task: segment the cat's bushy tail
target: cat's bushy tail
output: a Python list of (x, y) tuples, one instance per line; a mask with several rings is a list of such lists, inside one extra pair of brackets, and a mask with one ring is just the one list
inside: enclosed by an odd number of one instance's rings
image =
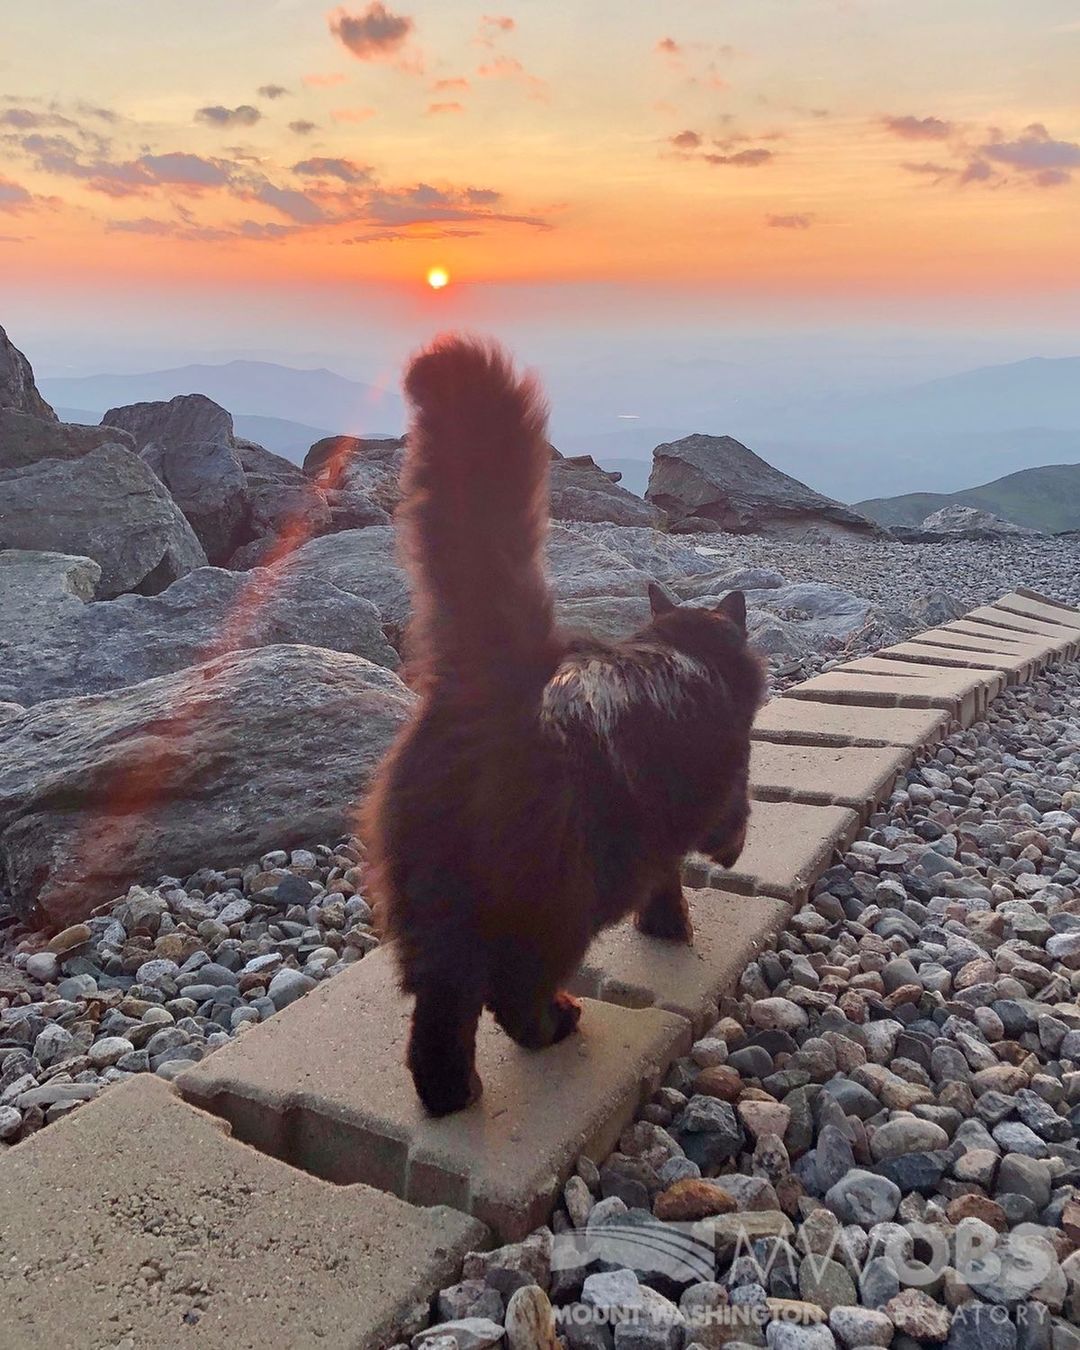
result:
[(547, 406), (535, 379), (517, 374), (510, 358), (496, 343), (455, 335), (440, 336), (411, 361), (404, 385), (412, 410), (403, 475), (403, 504), (399, 511), (405, 558), (413, 583), (413, 613), (408, 642), (409, 668), (421, 686), (481, 701), (508, 689), (536, 698), (558, 662), (552, 598), (544, 571), (544, 546), (549, 510), (548, 484), (550, 449), (546, 435)]

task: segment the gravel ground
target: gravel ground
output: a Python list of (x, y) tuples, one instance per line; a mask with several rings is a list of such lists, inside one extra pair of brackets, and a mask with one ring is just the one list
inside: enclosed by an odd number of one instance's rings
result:
[[(447, 1336), (434, 1350), (480, 1350), (506, 1337), (511, 1350), (550, 1349), (551, 1318), (571, 1350), (677, 1350), (733, 1344), (800, 1350), (942, 1344), (961, 1350), (1080, 1350), (1080, 726), (1080, 668), (1058, 668), (997, 700), (986, 720), (924, 755), (776, 944), (748, 967), (720, 1022), (681, 1060), (600, 1169), (583, 1160), (551, 1225), (518, 1246), (469, 1258), (461, 1284), (440, 1294), (430, 1327), (412, 1327), (413, 1345)], [(110, 910), (51, 939), (10, 927), (0, 959), (0, 1140), (14, 1143), (135, 1072), (171, 1077), (377, 946), (361, 884), (362, 846), (350, 839), (133, 890)], [(902, 595), (942, 588), (968, 605), (1000, 595), (1003, 576), (1066, 601), (1080, 601), (1076, 545), (1057, 541), (960, 545), (829, 545), (791, 545), (739, 538), (732, 565), (772, 567), (794, 580), (825, 575), (891, 609)]]
[[(999, 698), (988, 719), (923, 756), (771, 950), (749, 965), (723, 1019), (681, 1060), (600, 1169), (582, 1161), (551, 1224), (516, 1246), (469, 1259), (464, 1281), (439, 1296), (435, 1325), (414, 1335), (412, 1345), (446, 1334), (469, 1350), (506, 1338), (520, 1346), (522, 1318), (553, 1317), (573, 1350), (676, 1350), (685, 1345), (753, 1345), (798, 1350), (945, 1344), (953, 1350), (1075, 1349), (1080, 1335), (1080, 894), (1080, 671), (1071, 666)], [(693, 1236), (708, 1254), (706, 1268), (686, 1255)]]
[(1080, 605), (1080, 537), (1042, 537), (1006, 538), (975, 542), (901, 544), (897, 542), (827, 539), (811, 542), (783, 542), (759, 536), (718, 534), (686, 536), (695, 546), (713, 549), (733, 567), (771, 567), (792, 581), (828, 582), (854, 592), (889, 610), (909, 611), (912, 599), (943, 591), (960, 602), (965, 610), (998, 599), (1007, 587), (1026, 586), (1062, 603)]

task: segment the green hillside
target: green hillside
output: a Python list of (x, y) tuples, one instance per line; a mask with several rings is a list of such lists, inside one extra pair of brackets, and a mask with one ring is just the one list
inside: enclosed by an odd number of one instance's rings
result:
[(1080, 464), (1061, 464), (1021, 470), (980, 486), (954, 493), (914, 493), (853, 503), (856, 509), (885, 525), (918, 526), (926, 516), (948, 505), (957, 504), (984, 509), (1015, 523), (1049, 533), (1080, 529)]

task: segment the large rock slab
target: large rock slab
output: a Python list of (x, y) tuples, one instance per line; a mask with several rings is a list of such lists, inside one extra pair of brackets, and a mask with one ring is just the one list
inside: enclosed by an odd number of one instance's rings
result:
[(378, 1350), (400, 1338), (401, 1324), (413, 1322), (416, 1308), (455, 1278), (467, 1251), (486, 1245), (486, 1233), (478, 1222), (446, 1208), (419, 1209), (364, 1186), (335, 1186), (269, 1158), (232, 1138), (223, 1122), (184, 1103), (160, 1079), (142, 1074), (5, 1153), (0, 1164), (5, 1203), (0, 1209), (0, 1248), (18, 1259), (0, 1264), (0, 1341), (27, 1350), (126, 1345), (155, 1350), (239, 1350), (243, 1347), (316, 1344), (326, 1350)]
[(138, 456), (119, 446), (106, 443), (75, 460), (46, 459), (21, 468), (0, 471), (0, 548), (48, 551), (92, 558), (102, 568), (98, 594), (105, 599), (133, 590), (152, 595), (207, 561), (204, 551), (184, 515), (162, 483)]
[(588, 454), (565, 458), (553, 448), (550, 476), (551, 518), (564, 521), (611, 522), (622, 526), (657, 527), (666, 521), (665, 513), (618, 485), (622, 474), (601, 469)]
[(696, 434), (656, 447), (646, 499), (667, 513), (674, 528), (718, 529), (734, 533), (759, 533), (782, 537), (800, 536), (810, 528), (835, 535), (874, 537), (885, 533), (879, 525), (858, 512), (815, 491), (772, 466), (732, 437)]
[(675, 1057), (689, 1049), (692, 1028), (684, 1018), (652, 1008), (635, 1011), (587, 1000), (578, 1032), (544, 1051), (530, 1052), (512, 1043), (487, 1014), (480, 1020), (476, 1063), (485, 1087), (481, 1099), (467, 1110), (436, 1121), (423, 1112), (404, 1062), (412, 1000), (400, 994), (390, 948), (385, 945), (181, 1076), (176, 1084), (189, 1100), (230, 1120), (236, 1136), (285, 1161), (337, 1183), (365, 1182), (418, 1204), (447, 1204), (478, 1217), (506, 1241), (519, 1240), (546, 1219), (579, 1154), (602, 1160)]
[(287, 554), (275, 565), (274, 570), (282, 576), (321, 577), (340, 589), (368, 600), (376, 606), (385, 622), (400, 628), (407, 618), (409, 610), (409, 594), (407, 578), (397, 559), (396, 534), (392, 526), (376, 526), (368, 528), (344, 531), (310, 540)]
[[(683, 597), (698, 593), (716, 594), (715, 590), (696, 592), (693, 588), (692, 578), (718, 577), (716, 558), (695, 548), (685, 536), (671, 536), (652, 528), (578, 522), (568, 528), (580, 536), (594, 541), (623, 558), (634, 568), (656, 581), (671, 585)], [(721, 587), (721, 593), (733, 587)], [(684, 589), (684, 585), (691, 585), (691, 590)]]
[(110, 409), (102, 419), (102, 425), (119, 427), (131, 434), (140, 452), (149, 446), (175, 446), (206, 442), (231, 445), (233, 440), (233, 420), (228, 411), (205, 395), (192, 393), (177, 396), (169, 400), (143, 402)]
[(30, 552), (0, 551), (0, 699), (30, 704), (117, 689), (192, 666), (216, 654), (283, 643), (308, 645), (357, 655), (394, 670), (400, 661), (385, 637), (378, 611), (368, 602), (315, 577), (279, 577), (263, 569), (242, 574), (200, 567), (153, 598), (129, 594), (107, 603), (90, 603), (101, 568), (89, 559)]
[(1038, 537), (1042, 532), (1018, 525), (989, 511), (954, 503), (948, 505), (929, 515), (922, 521), (919, 530), (924, 534), (972, 541), (991, 540), (1005, 536), (1021, 536)]
[(101, 445), (114, 444), (130, 450), (134, 449), (134, 439), (120, 429), (61, 423), (8, 408), (0, 408), (0, 470), (20, 468), (44, 459), (78, 459)]
[(37, 390), (31, 366), (26, 357), (9, 339), (4, 329), (0, 326), (0, 408), (11, 408), (38, 418), (56, 421), (56, 414)]
[[(650, 577), (614, 551), (571, 530), (554, 525), (550, 531), (547, 546), (547, 566), (563, 621), (575, 628), (610, 635), (633, 631), (648, 619), (646, 594)], [(398, 560), (396, 536), (392, 526), (375, 526), (327, 535), (313, 539), (279, 559), (273, 569), (283, 575), (322, 577), (340, 589), (373, 602), (387, 624), (401, 633), (409, 615), (409, 581)], [(612, 613), (612, 602), (635, 599), (634, 606), (616, 606)], [(577, 604), (586, 600), (599, 602), (600, 609)]]
[(0, 725), (0, 870), (16, 904), (25, 909), (37, 904), (53, 924), (71, 922), (139, 880), (236, 864), (272, 849), (332, 839), (355, 829), (357, 803), (375, 766), (410, 711), (413, 697), (393, 672), (358, 657), (307, 646), (280, 645), (228, 655), (111, 693), (43, 703)]
[(389, 516), (393, 515), (401, 497), (399, 479), (404, 460), (405, 442), (403, 438), (360, 438), (349, 436), (335, 436), (322, 439), (311, 446), (304, 460), (304, 472), (324, 490), (346, 490), (363, 495)]
[(158, 443), (147, 446), (141, 456), (166, 486), (186, 517), (212, 563), (225, 563), (248, 533), (251, 507), (248, 485), (239, 457), (231, 445), (223, 442), (206, 441), (176, 444)]

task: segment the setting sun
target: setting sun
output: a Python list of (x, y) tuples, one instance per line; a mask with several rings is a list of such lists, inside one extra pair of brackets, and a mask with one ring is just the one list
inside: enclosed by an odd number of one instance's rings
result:
[(442, 267), (432, 267), (427, 274), (427, 282), (430, 287), (434, 289), (441, 289), (447, 286), (450, 279), (449, 273)]

